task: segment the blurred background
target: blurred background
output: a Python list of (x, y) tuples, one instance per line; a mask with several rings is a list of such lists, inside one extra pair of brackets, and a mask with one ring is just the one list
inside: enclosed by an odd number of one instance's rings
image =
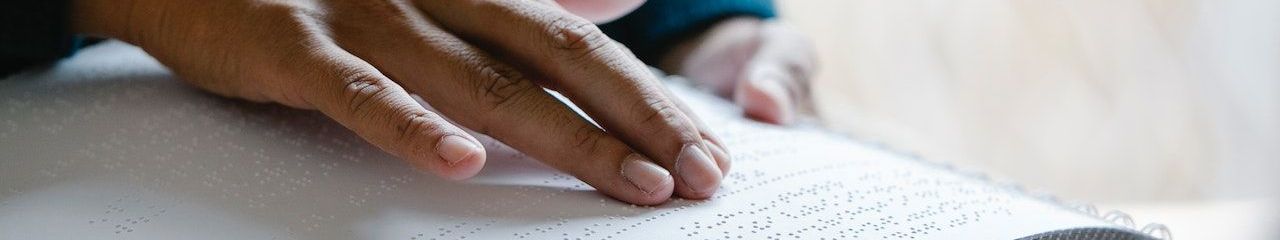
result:
[(930, 0), (865, 1), (861, 0), (777, 1), (785, 19), (815, 40), (822, 68), (815, 82), (820, 112), (832, 128), (922, 154), (926, 158), (981, 170), (1032, 189), (1051, 192), (1065, 199), (1094, 202), (1102, 209), (1121, 209), (1133, 215), (1139, 224), (1158, 221), (1169, 226), (1177, 239), (1280, 239), (1280, 0), (968, 0), (964, 1)]

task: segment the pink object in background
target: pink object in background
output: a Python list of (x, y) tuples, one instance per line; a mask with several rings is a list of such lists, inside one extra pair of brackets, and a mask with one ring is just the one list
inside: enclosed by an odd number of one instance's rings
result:
[(645, 0), (556, 0), (563, 8), (572, 13), (597, 23), (607, 22), (621, 17), (637, 8), (645, 2)]

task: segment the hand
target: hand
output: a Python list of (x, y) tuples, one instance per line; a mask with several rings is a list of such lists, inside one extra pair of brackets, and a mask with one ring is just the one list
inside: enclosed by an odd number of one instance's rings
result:
[[(464, 179), (475, 175), (486, 161), (483, 147), (462, 126), (494, 138), (557, 169), (573, 175), (607, 195), (635, 204), (659, 204), (675, 195), (694, 199), (711, 197), (728, 168), (729, 158), (722, 145), (672, 98), (654, 75), (634, 56), (601, 33), (591, 22), (567, 13), (553, 1), (481, 0), (436, 1), (432, 0), (237, 0), (215, 1), (186, 0), (76, 0), (72, 19), (77, 32), (117, 38), (141, 47), (189, 83), (221, 95), (321, 111), (376, 146), (420, 168), (448, 179)], [(582, 108), (604, 128), (591, 124), (548, 94), (542, 87), (558, 90)], [(409, 95), (416, 94), (439, 111), (428, 111)]]
[(748, 17), (739, 17), (721, 21), (699, 36), (683, 42), (661, 60), (661, 65), (664, 70), (686, 76), (697, 84), (711, 89), (722, 96), (730, 98), (744, 109), (747, 116), (760, 121), (777, 124), (787, 124), (795, 121), (798, 115), (813, 112), (810, 87), (810, 79), (816, 68), (815, 54), (811, 42), (799, 33), (776, 21), (765, 21)]

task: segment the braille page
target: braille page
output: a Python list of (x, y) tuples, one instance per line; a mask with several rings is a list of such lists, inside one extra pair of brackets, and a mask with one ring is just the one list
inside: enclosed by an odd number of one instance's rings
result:
[(112, 42), (86, 50), (47, 73), (23, 75), (0, 81), (0, 239), (657, 239), (1008, 239), (1061, 229), (1088, 227), (1114, 228), (1109, 224), (946, 169), (867, 146), (814, 128), (782, 128), (739, 119), (740, 112), (721, 100), (676, 84), (672, 88), (723, 138), (735, 160), (716, 197), (706, 201), (674, 200), (660, 206), (638, 207), (610, 199), (581, 182), (513, 152), (491, 147), (489, 161), (480, 175), (468, 181), (450, 182), (410, 169), (408, 165), (378, 150), (319, 113), (220, 98), (186, 86), (136, 48)]

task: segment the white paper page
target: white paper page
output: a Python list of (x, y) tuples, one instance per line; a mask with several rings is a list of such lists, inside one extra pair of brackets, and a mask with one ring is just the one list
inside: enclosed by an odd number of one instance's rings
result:
[(735, 158), (733, 169), (714, 199), (703, 201), (675, 200), (659, 206), (639, 207), (609, 199), (579, 181), (510, 152), (496, 151), (479, 177), (463, 182), (449, 182), (410, 169), (407, 165), (377, 150), (320, 114), (265, 104), (253, 104), (215, 97), (182, 84), (137, 49), (114, 42), (86, 50), (50, 73), (20, 76), (0, 82), (0, 239), (627, 239), (847, 239), (851, 238), (1006, 239), (1066, 228), (1111, 225), (979, 181), (813, 129), (787, 129), (745, 121), (731, 105), (684, 87), (673, 87), (725, 141)]

